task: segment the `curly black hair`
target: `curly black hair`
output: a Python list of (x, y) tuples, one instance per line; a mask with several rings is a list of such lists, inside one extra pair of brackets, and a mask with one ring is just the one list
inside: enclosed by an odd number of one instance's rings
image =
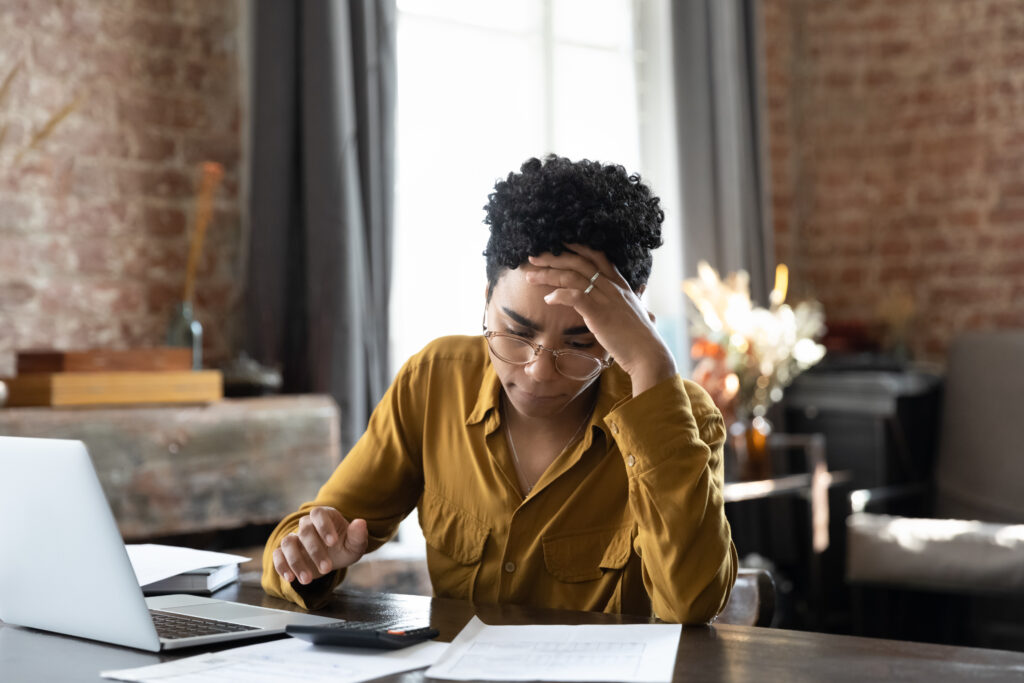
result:
[(532, 158), (523, 163), (518, 174), (510, 173), (506, 179), (498, 181), (488, 199), (484, 223), (490, 226), (490, 236), (485, 252), (489, 295), (505, 268), (514, 269), (526, 262), (528, 257), (550, 252), (557, 255), (566, 250), (565, 243), (582, 244), (605, 253), (635, 292), (646, 283), (653, 265), (651, 251), (662, 245), (661, 230), (664, 214), (659, 205), (660, 201), (636, 174), (630, 174), (620, 165), (608, 165), (586, 159), (578, 161), (552, 155), (542, 160)]

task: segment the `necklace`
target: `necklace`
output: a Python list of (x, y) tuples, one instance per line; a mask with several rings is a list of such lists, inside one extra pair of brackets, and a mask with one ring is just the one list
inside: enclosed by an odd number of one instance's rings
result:
[[(508, 417), (509, 410), (505, 409), (506, 419), (504, 422), (504, 429), (517, 472), (523, 475), (524, 480), (527, 477), (519, 459), (509, 424)], [(575, 431), (559, 452), (559, 456), (577, 439), (590, 418), (593, 410), (591, 406), (591, 410), (586, 413), (584, 418)], [(531, 483), (527, 482), (524, 494), (529, 495), (536, 482)]]

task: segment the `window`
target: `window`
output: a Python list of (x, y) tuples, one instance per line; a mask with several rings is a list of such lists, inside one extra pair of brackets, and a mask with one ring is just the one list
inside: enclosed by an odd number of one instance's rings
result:
[(431, 339), (447, 334), (479, 334), (485, 287), (483, 252), (488, 235), (481, 210), (496, 180), (519, 167), (525, 159), (553, 152), (568, 157), (613, 161), (649, 176), (641, 164), (641, 115), (637, 86), (644, 59), (634, 43), (640, 16), (633, 0), (398, 0), (398, 84), (395, 253), (393, 264), (391, 360), (395, 369)]
[[(396, 371), (406, 359), (439, 335), (480, 333), (486, 284), (483, 251), (489, 236), (482, 208), (495, 182), (531, 157), (552, 154), (618, 163), (641, 173), (662, 198), (666, 209), (665, 246), (659, 251), (645, 298), (682, 367), (686, 363), (677, 346), (685, 341), (682, 335), (681, 252), (676, 217), (682, 214), (674, 190), (676, 181), (667, 52), (667, 0), (398, 0), (397, 48), (398, 72), (395, 244), (391, 307), (391, 366)], [(402, 540), (423, 549), (416, 522), (408, 519), (401, 532)]]

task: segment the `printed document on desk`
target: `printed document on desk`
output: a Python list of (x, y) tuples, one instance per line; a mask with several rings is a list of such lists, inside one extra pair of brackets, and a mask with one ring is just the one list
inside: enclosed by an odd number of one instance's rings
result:
[(439, 661), (425, 672), (427, 677), (450, 680), (555, 681), (618, 681), (636, 683), (669, 683), (672, 679), (681, 628), (678, 624), (566, 625), (502, 626), (487, 625), (474, 616), (452, 643)]
[(299, 683), (357, 683), (428, 666), (437, 660), (449, 644), (430, 641), (392, 651), (312, 645), (294, 638), (279, 640), (194, 656), (149, 666), (100, 672), (102, 678), (142, 683), (277, 683), (284, 681)]

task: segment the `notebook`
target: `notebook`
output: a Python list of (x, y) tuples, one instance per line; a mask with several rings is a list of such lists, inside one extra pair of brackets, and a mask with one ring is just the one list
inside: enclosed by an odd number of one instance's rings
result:
[(283, 633), (287, 624), (323, 624), (339, 620), (300, 613), (259, 607), (191, 595), (168, 595), (145, 598), (138, 584), (121, 537), (83, 442), (70, 440), (0, 437), (0, 548), (4, 549), (0, 563), (0, 621), (150, 651), (158, 651)]
[(236, 580), (239, 575), (238, 565), (233, 563), (228, 565), (207, 567), (183, 572), (167, 578), (147, 584), (142, 587), (144, 595), (148, 596), (175, 593), (188, 593), (204, 595), (208, 595)]

